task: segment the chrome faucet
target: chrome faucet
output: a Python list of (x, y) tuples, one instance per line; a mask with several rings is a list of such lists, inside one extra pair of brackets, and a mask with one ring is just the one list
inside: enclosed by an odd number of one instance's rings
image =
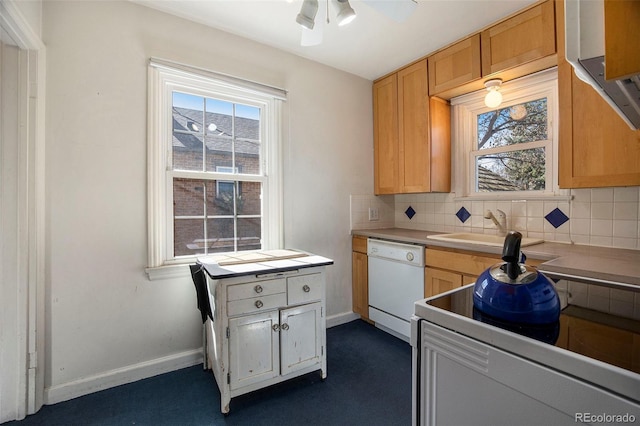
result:
[(496, 209), (498, 216), (498, 218), (495, 217), (491, 210), (487, 209), (485, 212), (484, 217), (486, 219), (491, 219), (495, 225), (498, 230), (498, 234), (501, 236), (505, 236), (507, 234), (506, 215), (502, 210)]

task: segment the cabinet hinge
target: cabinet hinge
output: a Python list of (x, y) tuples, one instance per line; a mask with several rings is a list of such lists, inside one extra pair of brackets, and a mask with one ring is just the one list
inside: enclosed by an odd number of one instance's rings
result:
[(227, 384), (230, 384), (230, 373), (228, 373), (227, 376)]
[(321, 307), (321, 317), (323, 317), (324, 316), (323, 307)]
[(228, 326), (226, 329), (226, 338), (230, 338), (230, 330)]
[(324, 356), (324, 346), (321, 346), (321, 356)]

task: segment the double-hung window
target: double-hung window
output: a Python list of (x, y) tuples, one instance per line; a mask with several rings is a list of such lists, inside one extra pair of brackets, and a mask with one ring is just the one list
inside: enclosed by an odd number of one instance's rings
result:
[(280, 169), (281, 109), (286, 94), (281, 90), (201, 70), (152, 59), (149, 69), (149, 161), (149, 268), (194, 261), (196, 257), (210, 254), (279, 248), (282, 242), (281, 187)]
[(558, 195), (559, 191), (557, 187), (557, 74), (555, 69), (507, 83), (500, 88), (504, 101), (497, 108), (489, 108), (484, 103), (484, 91), (472, 93), (452, 100), (455, 156), (456, 162), (456, 193), (460, 196), (482, 198), (514, 198)]

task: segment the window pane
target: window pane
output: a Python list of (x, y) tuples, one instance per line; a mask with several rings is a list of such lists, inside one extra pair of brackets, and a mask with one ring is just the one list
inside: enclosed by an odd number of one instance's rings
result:
[(239, 187), (238, 207), (237, 205), (239, 215), (261, 215), (262, 205), (262, 184), (258, 182), (242, 182)]
[(214, 171), (217, 166), (235, 167), (235, 172), (242, 174), (260, 174), (260, 108), (208, 98), (206, 103), (207, 167), (206, 171)]
[(531, 149), (507, 152), (476, 157), (476, 192), (545, 190), (545, 148), (539, 148)]
[(235, 250), (234, 241), (234, 236), (235, 232), (234, 227), (234, 218), (216, 218), (207, 220), (207, 237), (209, 245), (208, 250), (209, 253), (225, 252), (232, 252)]
[(477, 117), (477, 131), (478, 137), (477, 150), (507, 146), (526, 142), (547, 140), (547, 98), (540, 99), (480, 114)]
[(219, 171), (218, 168), (223, 167), (233, 170), (233, 141), (231, 137), (226, 135), (205, 135), (206, 145), (206, 171), (210, 172), (215, 171)]
[(194, 170), (199, 171), (203, 170), (203, 129), (204, 105), (204, 98), (179, 92), (173, 92), (172, 119), (173, 136), (172, 140), (173, 154), (173, 170)]
[(247, 250), (256, 250), (261, 248), (261, 218), (240, 218), (238, 221), (238, 251)]
[(206, 249), (205, 247), (204, 232), (204, 219), (186, 219), (174, 218), (174, 256), (178, 256), (204, 254)]
[(174, 178), (173, 182), (174, 214), (175, 217), (186, 216), (200, 216), (204, 217), (204, 207), (205, 181), (198, 180)]
[(235, 211), (234, 208), (234, 188), (237, 183), (232, 181), (209, 181), (207, 189), (207, 198), (206, 205), (208, 217), (215, 216), (233, 216)]

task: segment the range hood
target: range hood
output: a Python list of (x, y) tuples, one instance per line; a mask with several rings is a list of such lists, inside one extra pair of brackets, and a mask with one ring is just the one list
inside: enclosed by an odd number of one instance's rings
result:
[(573, 66), (576, 76), (586, 83), (591, 85), (612, 107), (632, 129), (640, 129), (640, 74), (616, 80), (604, 80), (604, 55), (605, 51), (604, 40), (604, 0), (565, 0), (565, 33), (566, 59)]

